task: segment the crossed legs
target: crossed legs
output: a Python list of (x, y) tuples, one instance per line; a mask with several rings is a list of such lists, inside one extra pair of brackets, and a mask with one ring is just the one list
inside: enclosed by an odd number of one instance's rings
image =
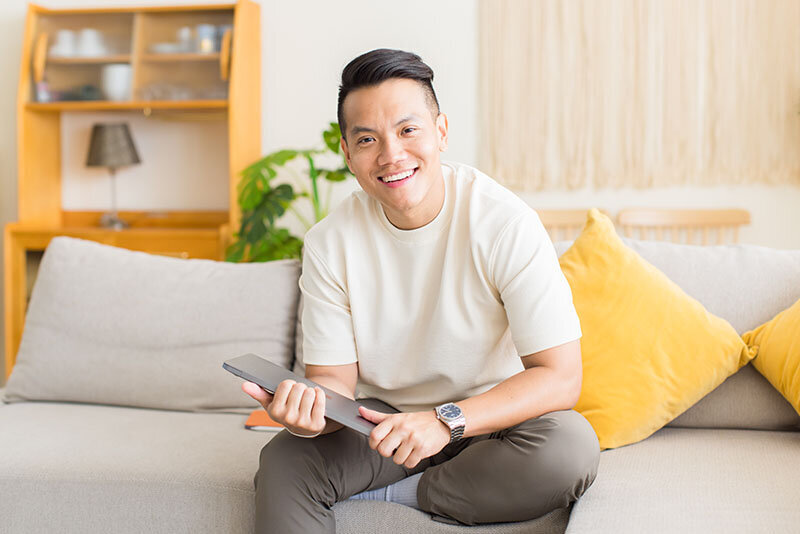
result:
[(548, 413), (499, 432), (468, 438), (448, 446), (436, 455), (423, 461), (412, 470), (398, 465), (369, 448), (366, 437), (346, 429), (312, 439), (297, 438), (285, 432), (278, 434), (262, 449), (259, 470), (254, 480), (256, 487), (256, 532), (260, 534), (274, 532), (335, 533), (334, 504), (363, 491), (383, 487), (423, 470), (417, 494), (420, 507), (427, 512), (465, 524), (517, 521), (533, 519), (577, 500), (595, 480), (599, 458), (599, 445), (593, 429), (583, 416), (571, 409)]

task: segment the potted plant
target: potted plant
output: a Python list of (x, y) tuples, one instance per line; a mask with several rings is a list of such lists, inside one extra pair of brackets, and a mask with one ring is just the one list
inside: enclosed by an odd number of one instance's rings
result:
[[(276, 222), (288, 209), (294, 213), (307, 229), (326, 216), (330, 208), (330, 195), (333, 183), (344, 181), (351, 175), (340, 147), (341, 132), (337, 123), (332, 122), (323, 133), (324, 148), (300, 150), (286, 149), (270, 153), (241, 171), (242, 178), (238, 185), (238, 202), (242, 215), (239, 231), (234, 234), (235, 241), (226, 249), (226, 261), (237, 262), (257, 262), (300, 257), (303, 241), (290, 233), (288, 229), (277, 227)], [(298, 172), (288, 163), (297, 158), (302, 158), (305, 163), (305, 172), (310, 188), (296, 193), (292, 185), (285, 183), (273, 186), (272, 182), (282, 171), (297, 176)], [(308, 198), (312, 205), (313, 221), (302, 215), (293, 205), (297, 198)], [(320, 195), (321, 178), (330, 182), (324, 203)], [(329, 169), (322, 166), (327, 159)]]

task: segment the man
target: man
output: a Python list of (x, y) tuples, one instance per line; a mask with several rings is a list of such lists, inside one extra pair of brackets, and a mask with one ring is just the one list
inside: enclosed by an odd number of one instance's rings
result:
[(553, 247), (536, 213), (515, 195), (472, 167), (439, 161), (447, 145), (448, 123), (432, 88), (433, 71), (415, 54), (381, 48), (358, 57), (344, 68), (339, 94), (338, 115), (345, 157), (363, 191), (356, 192), (306, 234), (300, 287), (304, 297), (303, 356), (308, 378), (354, 399), (357, 384), (361, 395), (375, 397), (399, 408), (402, 413), (388, 414), (362, 408), (361, 415), (378, 425), (368, 438), (324, 418), (325, 397), (321, 390), (290, 381), (280, 383), (273, 397), (248, 381), (242, 387), (286, 428), (264, 447), (256, 480), (257, 532), (335, 532), (333, 504), (356, 495), (363, 498), (385, 486), (407, 492), (408, 503), (432, 514), (438, 520), (472, 524), (532, 519), (574, 501), (594, 482), (599, 458), (598, 440), (587, 420), (571, 409), (579, 397), (582, 377), (579, 321)]

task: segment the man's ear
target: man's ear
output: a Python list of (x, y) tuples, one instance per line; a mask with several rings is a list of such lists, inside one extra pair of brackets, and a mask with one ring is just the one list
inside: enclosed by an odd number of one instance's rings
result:
[(344, 135), (340, 139), (340, 145), (342, 150), (345, 157), (346, 162), (351, 172), (352, 172), (351, 160), (350, 159), (349, 149), (346, 141)]
[(436, 126), (439, 139), (439, 151), (445, 151), (448, 145), (448, 121), (447, 117), (445, 113), (439, 113), (439, 114), (436, 120)]

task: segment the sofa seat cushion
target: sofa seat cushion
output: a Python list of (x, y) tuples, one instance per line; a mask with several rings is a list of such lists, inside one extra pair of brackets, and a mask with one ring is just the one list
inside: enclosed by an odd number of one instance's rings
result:
[(562, 533), (566, 530), (570, 507), (557, 509), (539, 518), (525, 522), (491, 524), (467, 527), (432, 521), (429, 514), (396, 503), (355, 500), (341, 502), (334, 506), (337, 524), (337, 534), (491, 534), (523, 534)]
[(800, 478), (800, 432), (667, 428), (638, 443), (602, 452), (596, 480), (573, 508), (566, 533), (715, 532), (795, 532), (800, 522), (800, 508), (797, 504), (797, 482)]
[[(245, 415), (196, 413), (71, 403), (19, 402), (0, 405), (0, 515), (3, 532), (49, 532), (70, 533), (103, 532), (160, 534), (174, 532), (248, 534), (254, 532), (254, 481), (261, 449), (274, 434), (244, 430)], [(563, 508), (532, 521), (468, 528), (435, 522), (423, 512), (392, 503), (351, 501), (336, 505), (337, 531), (344, 533), (451, 533), (468, 531), (475, 534), (564, 533), (570, 508)]]
[(271, 434), (243, 430), (245, 416), (229, 414), (206, 414), (95, 405), (39, 402), (0, 404), (0, 496), (0, 516), (10, 532), (229, 532), (252, 532), (254, 528), (254, 475), (258, 467), (259, 452)]

